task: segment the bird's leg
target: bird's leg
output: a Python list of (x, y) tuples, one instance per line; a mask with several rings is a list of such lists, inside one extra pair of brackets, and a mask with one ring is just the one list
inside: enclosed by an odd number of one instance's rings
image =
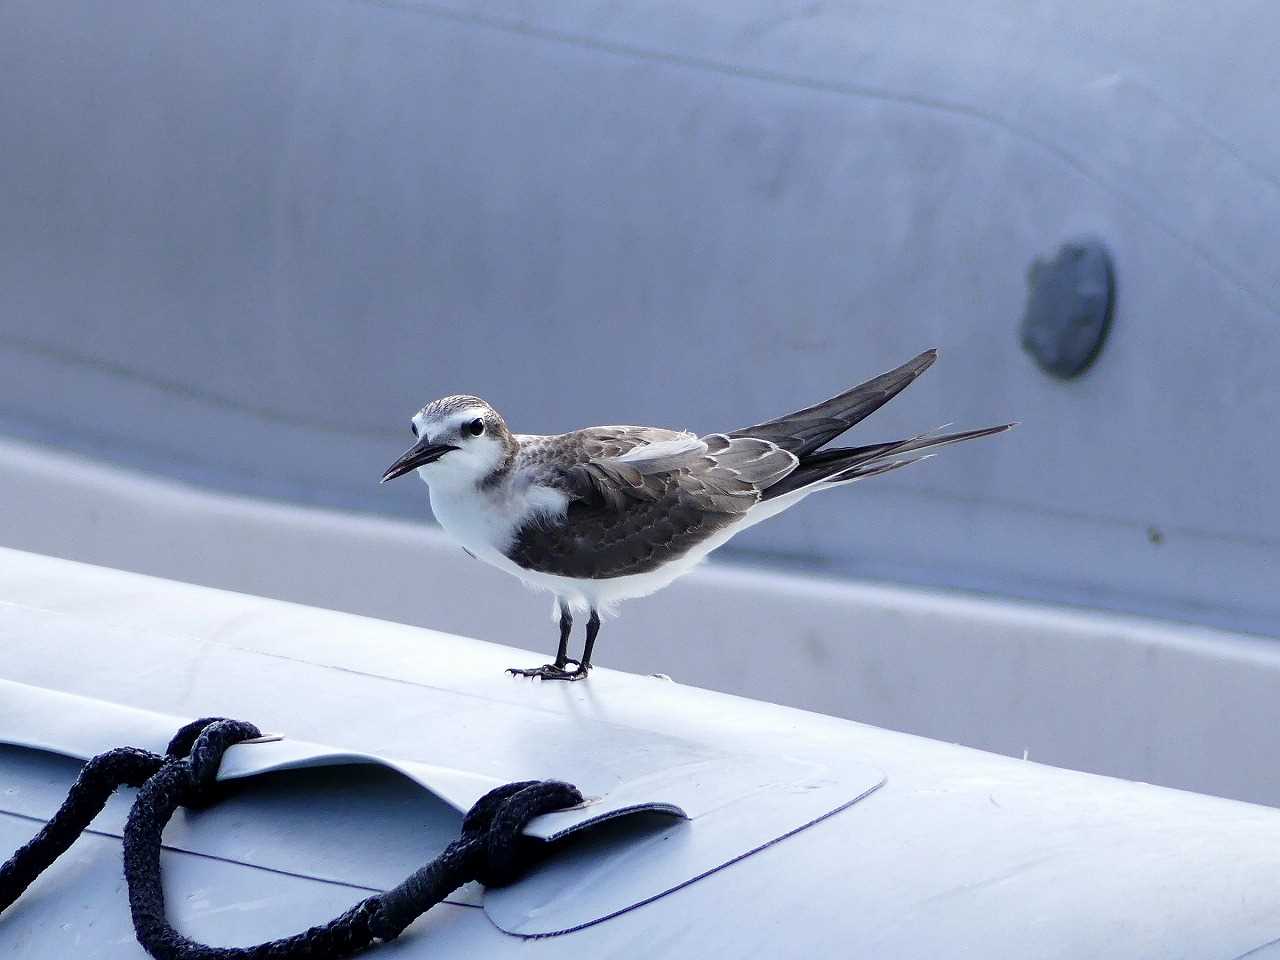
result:
[[(567, 649), (573, 623), (571, 612), (567, 604), (560, 602), (560, 637), (555, 663), (533, 668), (510, 668), (506, 671), (513, 676), (538, 677), (547, 680), (575, 680), (585, 676), (585, 670), (580, 663), (569, 658)], [(589, 658), (590, 645), (595, 638), (589, 623), (588, 634), (587, 658)], [(592, 618), (598, 629), (598, 621), (593, 610)], [(571, 671), (566, 668), (572, 663), (577, 669)]]
[(592, 607), (586, 630), (586, 636), (583, 655), (578, 665), (578, 673), (584, 675), (591, 669), (591, 658), (593, 649), (601, 623), (598, 612)]
[(560, 631), (558, 649), (554, 665), (561, 670), (567, 665), (568, 661), (567, 649), (573, 623), (571, 612), (567, 604), (560, 602), (560, 619), (559, 623)]

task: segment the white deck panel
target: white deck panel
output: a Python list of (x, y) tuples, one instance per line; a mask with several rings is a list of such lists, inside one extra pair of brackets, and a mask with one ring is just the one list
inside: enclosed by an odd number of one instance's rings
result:
[[(639, 849), (698, 842), (696, 820), (671, 825), (672, 840), (653, 836), (586, 838), (516, 886), (488, 897), (484, 912), (462, 904), (412, 929), (399, 947), (407, 955), (504, 956), (506, 950), (552, 956), (830, 955), (833, 952), (912, 957), (1240, 957), (1280, 937), (1280, 888), (1274, 883), (1280, 812), (1249, 805), (1048, 767), (643, 676), (601, 669), (586, 684), (554, 685), (515, 681), (501, 669), (535, 654), (415, 628), (8, 551), (0, 553), (0, 628), (4, 679), (181, 717), (215, 713), (249, 718), (267, 730), (335, 747), (481, 772), (581, 780), (589, 788), (606, 788), (637, 760), (632, 753), (645, 742), (685, 744), (685, 750), (838, 766), (846, 761), (884, 771), (885, 784), (852, 806), (674, 892), (575, 932), (530, 941), (499, 932), (514, 911), (573, 910), (575, 900), (618, 891), (608, 881), (609, 865)], [(295, 790), (293, 817), (314, 828), (285, 837), (295, 850), (307, 851), (306, 832), (324, 840), (313, 873), (327, 883), (282, 876), (254, 861), (270, 858), (270, 842), (238, 855), (240, 866), (175, 852), (170, 898), (180, 925), (197, 936), (237, 943), (283, 934), (363, 896), (370, 883), (342, 875), (342, 813), (325, 802), (358, 768), (331, 768), (310, 793)], [(63, 956), (76, 943), (111, 950), (101, 955), (136, 956), (123, 923), (116, 845), (109, 837), (83, 840), (67, 862), (54, 866), (0, 926), (0, 947), (22, 945), (29, 956)], [(12, 846), (35, 828), (31, 804), (51, 806), (75, 766), (46, 752), (15, 752), (5, 766), (12, 773), (0, 820)], [(279, 816), (291, 775), (251, 784), (233, 802), (174, 826), (176, 841), (235, 833), (238, 820)], [(423, 811), (404, 799), (402, 783), (369, 782), (369, 799), (400, 790), (368, 847), (403, 861)]]

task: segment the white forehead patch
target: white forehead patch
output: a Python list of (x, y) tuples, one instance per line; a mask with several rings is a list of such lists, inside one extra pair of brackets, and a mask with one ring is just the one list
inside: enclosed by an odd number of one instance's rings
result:
[(461, 426), (478, 418), (483, 418), (489, 413), (488, 409), (482, 406), (469, 406), (449, 411), (446, 415), (427, 416), (426, 407), (413, 416), (412, 420), (420, 437), (452, 434), (458, 432)]
[(486, 408), (478, 406), (472, 406), (455, 411), (446, 416), (440, 424), (445, 430), (454, 430), (478, 418), (484, 419), (488, 412)]

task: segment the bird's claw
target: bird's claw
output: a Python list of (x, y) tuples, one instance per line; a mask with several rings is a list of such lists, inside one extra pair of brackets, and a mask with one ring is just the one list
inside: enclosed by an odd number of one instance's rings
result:
[[(531, 678), (539, 678), (545, 680), (572, 681), (584, 679), (588, 673), (591, 665), (584, 666), (578, 661), (570, 659), (563, 664), (547, 664), (534, 668), (508, 668), (506, 672), (510, 675)], [(571, 670), (565, 669), (571, 665), (576, 669)]]

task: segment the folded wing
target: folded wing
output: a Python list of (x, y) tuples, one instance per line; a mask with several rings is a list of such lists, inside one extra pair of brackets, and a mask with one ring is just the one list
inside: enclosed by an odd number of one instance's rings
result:
[(900, 367), (876, 377), (830, 399), (784, 416), (731, 432), (729, 438), (751, 437), (770, 441), (801, 458), (820, 448), (880, 408), (904, 389), (933, 364), (937, 357), (937, 350), (929, 349)]
[(557, 488), (570, 497), (563, 522), (534, 517), (518, 531), (508, 556), (524, 567), (561, 576), (596, 579), (644, 573), (684, 554), (693, 546), (739, 520), (758, 503), (791, 493), (800, 498), (808, 491), (883, 473), (919, 460), (931, 448), (1001, 432), (1009, 425), (945, 435), (934, 433), (894, 442), (839, 449), (819, 449), (891, 400), (934, 362), (937, 353), (930, 349), (898, 368), (819, 404), (741, 430), (698, 437), (692, 433), (633, 426), (597, 427), (553, 437), (522, 437), (519, 471), (525, 480)]
[(797, 458), (768, 440), (714, 434), (699, 438), (692, 434), (637, 427), (600, 427), (555, 437), (522, 439), (523, 468), (537, 482), (557, 487), (571, 497), (563, 522), (530, 522), (518, 531), (507, 556), (524, 567), (561, 576), (598, 579), (650, 572), (740, 518), (759, 501), (766, 489), (796, 468)]

